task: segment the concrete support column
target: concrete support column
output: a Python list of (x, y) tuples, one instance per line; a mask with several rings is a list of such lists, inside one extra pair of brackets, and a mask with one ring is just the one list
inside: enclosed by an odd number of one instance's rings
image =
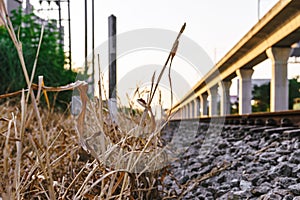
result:
[(180, 108), (179, 113), (179, 119), (183, 119), (184, 117), (184, 109), (182, 108)]
[(190, 118), (194, 118), (195, 116), (195, 105), (194, 101), (192, 101), (188, 104), (190, 104)]
[(202, 116), (207, 116), (208, 112), (207, 114), (207, 102), (208, 94), (204, 93), (205, 94), (201, 94), (200, 97), (201, 103), (200, 101), (201, 106), (200, 104), (201, 110), (201, 116), (204, 117)]
[(230, 89), (232, 82), (230, 81), (223, 81), (219, 83), (219, 86), (221, 90), (221, 96), (220, 111), (220, 115), (222, 115), (222, 116), (230, 114)]
[(194, 117), (196, 118), (200, 116), (200, 98), (198, 97), (194, 100), (195, 102), (195, 107), (194, 105), (195, 111), (195, 116)]
[(176, 111), (172, 118), (173, 119), (180, 119), (181, 117), (181, 109), (177, 110), (179, 111)]
[(188, 104), (186, 105), (187, 109), (187, 112), (186, 119), (190, 118), (190, 112), (191, 114), (190, 109), (190, 104)]
[(210, 108), (209, 111), (209, 116), (213, 116), (217, 115), (218, 105), (218, 86), (216, 86), (218, 85), (214, 86), (208, 90), (209, 94), (211, 98), (210, 104), (209, 107)]
[(182, 109), (182, 119), (185, 119), (186, 117), (186, 106), (183, 106)]
[(277, 111), (288, 110), (288, 88), (287, 67), (287, 63), (290, 53), (291, 49), (289, 48), (272, 47), (268, 49), (267, 49), (266, 53), (271, 60), (272, 62), (272, 75), (270, 87), (270, 111), (272, 112)]
[(253, 69), (240, 69), (236, 71), (236, 72), (239, 78), (239, 114), (247, 114), (252, 112), (251, 103), (252, 93), (251, 78), (254, 71)]

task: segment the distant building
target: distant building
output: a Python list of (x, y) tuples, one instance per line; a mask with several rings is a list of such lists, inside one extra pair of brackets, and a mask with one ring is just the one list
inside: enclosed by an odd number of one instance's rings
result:
[[(11, 11), (17, 9), (21, 6), (22, 6), (22, 0), (4, 0), (5, 5), (7, 9), (8, 14), (11, 15)], [(2, 20), (0, 18), (0, 26), (2, 26), (4, 24)]]
[(4, 0), (4, 2), (5, 2), (8, 13), (9, 14), (11, 14), (11, 11), (14, 10), (15, 10), (22, 6), (23, 1), (21, 0)]
[[(40, 5), (42, 1), (47, 1), (50, 6), (50, 2), (54, 2), (60, 7), (56, 10), (58, 11), (59, 19), (51, 18), (45, 18), (38, 14), (41, 10), (35, 10), (30, 2), (30, 0), (4, 0), (4, 2), (6, 6), (8, 14), (11, 15), (13, 10), (19, 9), (20, 7), (23, 8), (23, 12), (26, 14), (29, 14), (34, 12), (36, 16), (35, 17), (36, 22), (46, 25), (48, 23), (53, 23), (57, 24), (60, 35), (61, 36), (59, 41), (58, 42), (63, 46), (65, 46), (64, 36), (65, 32), (65, 27), (62, 25), (61, 20), (62, 22), (61, 15), (61, 10), (60, 3), (65, 2), (63, 3), (68, 3), (68, 7), (69, 5), (69, 1), (61, 1), (54, 0), (56, 1), (46, 0), (39, 0)], [(68, 47), (69, 48), (66, 54), (66, 60), (71, 69), (71, 53), (70, 38), (69, 36)], [(0, 18), (0, 27), (4, 24)], [(54, 11), (50, 9), (50, 10), (44, 9), (51, 12)], [(70, 30), (70, 22), (68, 25)]]
[(294, 99), (293, 110), (300, 110), (300, 98), (296, 98)]
[(300, 42), (297, 43), (292, 46), (292, 48), (290, 56), (289, 63), (300, 63), (300, 58), (299, 60), (300, 56)]
[(236, 95), (230, 95), (230, 103), (234, 104), (234, 103), (238, 102), (238, 96)]
[(300, 42), (299, 42), (294, 45), (294, 49), (293, 47), (291, 51), (290, 57), (300, 57)]

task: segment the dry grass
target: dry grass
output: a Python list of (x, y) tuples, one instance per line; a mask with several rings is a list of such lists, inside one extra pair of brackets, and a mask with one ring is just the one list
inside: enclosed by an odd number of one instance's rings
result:
[(22, 141), (20, 141), (20, 123), (22, 116), (22, 109), (18, 106), (11, 106), (9, 101), (0, 107), (1, 123), (0, 121), (1, 145), (0, 154), (1, 158), (0, 169), (0, 191), (3, 199), (31, 199), (36, 198), (47, 199), (51, 199), (49, 192), (49, 178), (47, 174), (47, 164), (45, 158), (47, 150), (49, 156), (51, 175), (53, 181), (54, 199), (80, 199), (85, 198), (92, 199), (96, 197), (103, 199), (158, 199), (159, 194), (157, 186), (159, 182), (159, 174), (161, 170), (153, 172), (141, 173), (131, 173), (118, 167), (120, 169), (114, 169), (108, 165), (105, 165), (84, 151), (78, 143), (79, 139), (74, 127), (74, 119), (61, 113), (51, 113), (47, 110), (41, 110), (41, 117), (47, 140), (47, 148), (44, 149), (41, 136), (38, 130), (38, 121), (34, 118), (27, 122)]
[[(133, 137), (129, 134), (123, 134), (115, 129), (109, 118), (106, 107), (101, 109), (105, 111), (99, 118), (103, 123), (100, 129), (104, 134), (97, 134), (91, 136), (80, 138), (74, 122), (77, 120), (73, 116), (62, 113), (53, 113), (46, 109), (40, 109), (40, 117), (46, 140), (46, 146), (42, 143), (43, 139), (40, 133), (38, 120), (32, 114), (33, 110), (32, 105), (28, 105), (27, 111), (24, 116), (24, 101), (25, 97), (24, 93), (20, 105), (15, 101), (8, 101), (0, 107), (0, 123), (1, 143), (0, 154), (1, 160), (0, 167), (0, 191), (3, 199), (30, 199), (34, 198), (49, 199), (80, 199), (84, 198), (91, 199), (97, 198), (104, 199), (159, 199), (163, 191), (158, 191), (158, 185), (162, 183), (167, 169), (156, 166), (157, 162), (151, 165), (151, 159), (146, 159), (142, 152), (148, 153), (152, 151), (159, 153), (155, 148), (159, 139), (158, 134), (147, 138)], [(88, 132), (93, 129), (96, 123), (90, 112), (84, 126), (90, 126), (84, 130)], [(50, 197), (50, 179), (51, 175), (53, 191), (53, 197)], [(137, 167), (150, 165), (152, 169), (144, 170)], [(21, 135), (23, 120), (25, 125), (23, 137)], [(96, 152), (97, 148), (93, 148), (89, 145), (98, 145), (100, 150)], [(46, 161), (46, 155), (49, 155), (49, 166)], [(129, 118), (124, 118), (125, 123), (129, 124)], [(86, 152), (80, 146), (87, 147)], [(127, 160), (130, 156), (125, 155), (131, 155), (131, 162)], [(93, 143), (88, 142), (92, 138)], [(101, 158), (106, 155), (106, 159)]]

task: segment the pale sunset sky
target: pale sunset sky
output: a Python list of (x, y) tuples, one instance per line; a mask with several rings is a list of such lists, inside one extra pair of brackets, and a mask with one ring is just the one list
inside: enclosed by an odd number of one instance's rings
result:
[[(117, 17), (117, 33), (121, 35), (134, 30), (148, 28), (167, 30), (177, 33), (185, 21), (187, 25), (183, 35), (203, 49), (203, 50), (214, 64), (225, 55), (258, 21), (264, 14), (278, 2), (278, 0), (190, 0), (185, 1), (177, 0), (154, 0), (150, 1), (136, 0), (113, 0), (107, 1), (99, 0), (95, 0), (95, 48), (102, 45), (108, 40), (108, 17), (112, 14)], [(73, 67), (79, 67), (84, 65), (84, 0), (71, 0), (71, 21), (72, 51)], [(118, 79), (122, 79), (126, 74), (127, 70), (149, 64), (155, 64), (162, 65), (165, 61), (167, 53), (152, 51), (144, 52), (139, 51), (134, 54), (127, 54), (118, 60)], [(190, 85), (195, 84), (201, 77), (201, 70), (195, 69), (189, 66), (188, 61), (175, 57), (173, 65), (186, 65), (185, 70), (178, 72), (187, 79)], [(253, 78), (262, 78), (266, 79), (271, 77), (271, 64), (268, 59), (254, 68)], [(91, 52), (91, 41), (92, 1), (88, 0), (88, 48), (90, 54)], [(288, 73), (288, 77), (291, 78), (300, 74), (299, 64), (289, 64)], [(62, 3), (63, 9), (63, 19), (67, 16), (66, 4)], [(236, 93), (235, 78), (231, 90), (232, 95)], [(38, 0), (31, 0), (31, 3), (38, 9)], [(175, 36), (171, 36), (170, 43), (170, 49)], [(50, 13), (44, 13), (45, 17)], [(194, 71), (200, 71), (200, 74)]]

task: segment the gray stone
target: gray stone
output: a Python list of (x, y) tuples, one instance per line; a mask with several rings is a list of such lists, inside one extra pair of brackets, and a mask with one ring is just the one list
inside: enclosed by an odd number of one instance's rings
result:
[(283, 197), (286, 196), (292, 195), (290, 191), (286, 189), (282, 189), (276, 188), (272, 191), (274, 191), (274, 193), (278, 194)]
[(271, 188), (271, 184), (266, 182), (264, 182), (264, 183), (258, 186), (251, 191), (253, 195), (254, 194), (256, 196), (261, 196), (259, 195), (265, 194), (269, 192)]
[(261, 196), (260, 198), (264, 200), (281, 200), (282, 198), (280, 195), (276, 194), (275, 195), (272, 191), (267, 194)]
[(299, 194), (300, 196), (300, 183), (292, 185), (291, 184), (288, 188), (293, 194), (298, 196)]
[(255, 149), (258, 149), (259, 143), (259, 141), (257, 140), (253, 140), (255, 141), (248, 142), (248, 145)]
[(252, 185), (252, 183), (248, 181), (242, 180), (240, 182), (240, 186), (241, 190), (247, 190), (251, 189)]
[(231, 189), (231, 186), (228, 184), (223, 184), (218, 187), (220, 190), (223, 190), (227, 192), (227, 191)]
[(240, 183), (239, 179), (232, 179), (230, 182), (231, 186), (234, 187), (238, 187)]
[(280, 156), (277, 160), (278, 163), (284, 162), (289, 160), (287, 159), (290, 158), (286, 155), (282, 155), (284, 156)]
[(212, 167), (213, 166), (207, 165), (209, 166), (206, 166), (198, 172), (200, 173), (198, 174), (202, 175), (207, 173), (211, 171)]
[[(294, 199), (292, 195), (286, 195), (288, 196), (284, 196), (282, 200), (293, 200)], [(300, 199), (299, 198), (299, 200), (300, 200)]]
[(252, 194), (248, 191), (242, 190), (238, 191), (233, 192), (233, 199), (245, 199), (250, 197), (251, 195)]
[(268, 177), (260, 177), (255, 184), (257, 186), (258, 186), (265, 182), (269, 180)]
[(300, 150), (296, 150), (298, 151), (293, 152), (289, 160), (289, 162), (297, 164), (300, 164)]
[(293, 168), (289, 165), (285, 163), (280, 163), (276, 166), (271, 168), (269, 171), (268, 175), (273, 179), (279, 176), (281, 176), (290, 177), (292, 174)]
[(224, 142), (223, 142), (219, 144), (218, 147), (220, 149), (224, 149), (228, 147), (228, 144)]
[(284, 188), (289, 186), (292, 185), (297, 184), (297, 180), (296, 178), (288, 177), (279, 177), (274, 180), (279, 183), (280, 183), (283, 188), (284, 186)]
[(280, 156), (274, 152), (266, 152), (262, 153), (259, 157), (259, 161), (262, 163), (270, 163), (274, 165), (278, 164), (277, 163), (276, 161)]
[(182, 185), (186, 183), (189, 179), (189, 177), (190, 176), (186, 175), (182, 177), (179, 181), (180, 184)]

